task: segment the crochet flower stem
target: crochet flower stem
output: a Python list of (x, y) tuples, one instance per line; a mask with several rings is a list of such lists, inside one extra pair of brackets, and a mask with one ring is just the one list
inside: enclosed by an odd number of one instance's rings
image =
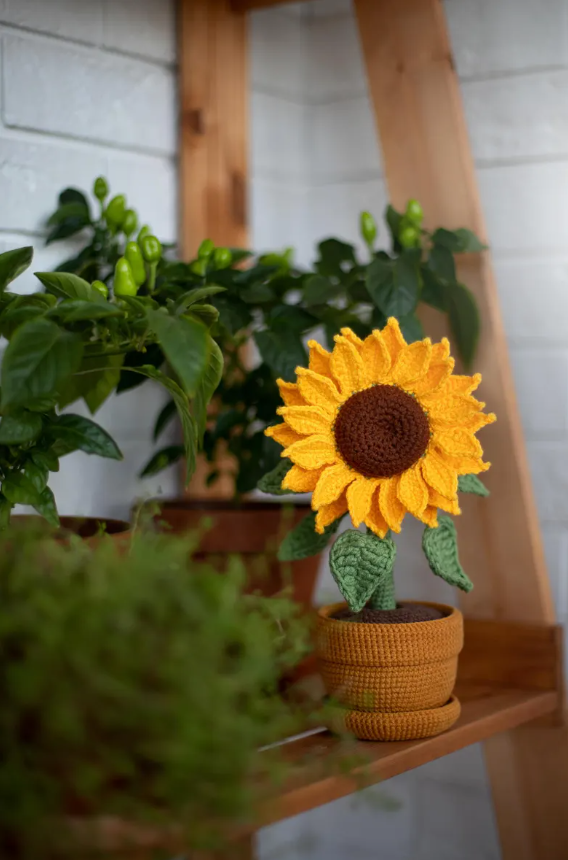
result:
[[(367, 604), (368, 608), (378, 610), (395, 610), (397, 605), (395, 596), (394, 573), (394, 563), (382, 577), (377, 587), (371, 596)], [(367, 534), (375, 540), (380, 540), (373, 535), (371, 530), (367, 527)], [(390, 539), (390, 530), (385, 537)]]

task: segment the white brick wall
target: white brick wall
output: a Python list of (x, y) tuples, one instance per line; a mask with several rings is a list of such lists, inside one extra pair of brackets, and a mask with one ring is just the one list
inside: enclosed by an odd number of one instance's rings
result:
[[(444, 0), (492, 250), (558, 617), (564, 623), (568, 618), (568, 212), (566, 204), (568, 183), (568, 0)], [(500, 853), (481, 749), (475, 746), (384, 784), (382, 792), (402, 802), (397, 811), (375, 805), (354, 809), (350, 800), (340, 801), (261, 833), (261, 859), (280, 857), (325, 860), (353, 857), (369, 860), (497, 860)], [(311, 259), (314, 242), (332, 233), (357, 241), (357, 216), (362, 207), (381, 215), (387, 198), (351, 0), (312, 0), (292, 27), (302, 27), (306, 56), (304, 87), (298, 85), (299, 66), (287, 73), (293, 78), (294, 98), (308, 106), (306, 128), (296, 130), (295, 155), (302, 134), (307, 148), (304, 196), (302, 260)], [(452, 591), (429, 573), (421, 556), (418, 528), (409, 529), (399, 547), (398, 586), (401, 596), (452, 601)], [(276, 11), (263, 11), (263, 29), (278, 31)], [(331, 579), (324, 573), (319, 594), (323, 601), (336, 591)], [(274, 116), (269, 109), (255, 118), (256, 124), (270, 124)], [(267, 232), (278, 243), (278, 214)], [(279, 88), (286, 90), (280, 59), (278, 68)], [(255, 212), (255, 225), (265, 212)]]
[[(177, 238), (176, 167), (175, 0), (6, 0), (0, 0), (1, 101), (0, 106), (0, 250), (32, 243), (36, 249), (32, 270), (47, 270), (65, 258), (71, 246), (43, 247), (42, 230), (46, 215), (54, 208), (58, 192), (68, 184), (88, 189), (95, 175), (107, 175), (114, 193), (126, 192), (130, 202), (165, 241)], [(122, 464), (80, 454), (67, 457), (52, 483), (62, 513), (126, 516), (133, 498), (158, 491), (173, 492), (177, 484), (175, 471), (141, 483), (135, 477), (151, 453), (151, 426), (162, 399), (162, 392), (146, 385), (136, 393), (127, 393), (106, 403), (96, 418), (115, 436), (125, 456)], [(37, 283), (30, 271), (17, 282), (23, 290), (33, 290)]]

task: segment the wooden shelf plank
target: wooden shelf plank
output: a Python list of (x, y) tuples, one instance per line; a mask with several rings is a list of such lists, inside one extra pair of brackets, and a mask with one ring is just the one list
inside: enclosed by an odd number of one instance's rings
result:
[(241, 12), (251, 11), (257, 9), (261, 9), (288, 4), (293, 2), (297, 2), (297, 0), (231, 0), (231, 6), (234, 11)]
[(494, 735), (522, 725), (554, 712), (558, 707), (559, 693), (552, 691), (542, 692), (467, 685), (456, 691), (462, 703), (462, 714), (455, 726), (444, 734), (422, 740), (390, 743), (357, 742), (348, 750), (365, 763), (346, 773), (330, 773), (335, 759), (341, 760), (340, 741), (327, 731), (290, 742), (286, 750), (286, 757), (297, 763), (296, 770), (279, 794), (266, 802), (260, 813), (261, 825), (267, 825), (304, 812), (353, 793), (362, 788), (395, 776)]

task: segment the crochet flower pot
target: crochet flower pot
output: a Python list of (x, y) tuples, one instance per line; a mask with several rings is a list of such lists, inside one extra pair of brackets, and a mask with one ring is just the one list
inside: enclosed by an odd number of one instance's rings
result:
[(488, 469), (476, 432), (496, 420), (472, 394), (482, 377), (455, 375), (447, 338), (433, 345), (429, 338), (407, 345), (396, 319), (390, 318), (385, 327), (362, 340), (349, 329), (341, 329), (331, 353), (311, 340), (309, 368), (296, 368), (297, 382), (278, 381), (285, 406), (277, 410), (284, 420), (265, 432), (283, 446), (283, 463), (272, 475), (284, 492), (312, 492), (312, 515), (287, 536), (286, 554), (306, 554), (306, 546), (326, 544), (348, 512), (356, 529), (365, 524), (367, 532), (345, 530), (332, 546), (329, 566), (348, 607), (326, 607), (319, 615), (317, 649), (326, 690), (341, 705), (340, 720), (360, 738), (380, 740), (420, 738), (443, 731), (459, 717), (459, 704), (452, 694), (462, 640), (462, 616), (456, 609), (432, 604), (396, 604), (393, 573), (396, 551), (390, 532), (399, 533), (407, 512), (425, 524), (422, 546), (432, 572), (466, 592), (474, 587), (459, 563), (456, 532), (452, 519), (438, 511), (459, 515), (458, 491), (488, 495), (477, 474)]

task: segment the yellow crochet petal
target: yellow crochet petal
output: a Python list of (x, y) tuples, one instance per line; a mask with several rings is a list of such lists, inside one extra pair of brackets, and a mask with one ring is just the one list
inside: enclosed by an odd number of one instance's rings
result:
[(445, 457), (434, 450), (430, 447), (427, 452), (425, 457), (421, 460), (421, 466), (422, 474), (428, 486), (435, 490), (443, 496), (450, 499), (456, 496), (457, 492), (457, 472), (449, 462), (450, 458)]
[(317, 407), (313, 406), (293, 406), (278, 408), (277, 413), (283, 417), (285, 422), (294, 430), (298, 433), (305, 436), (313, 434), (326, 434), (331, 432), (331, 418)]
[(439, 524), (437, 517), (437, 511), (436, 507), (427, 506), (423, 513), (420, 515), (419, 519), (429, 527), (432, 528), (437, 528)]
[(483, 413), (474, 413), (468, 418), (460, 422), (460, 425), (474, 433), (486, 426), (496, 421), (496, 415), (493, 413)]
[(356, 473), (352, 470), (343, 462), (339, 462), (324, 469), (314, 491), (312, 498), (312, 509), (317, 510), (323, 506), (327, 506), (338, 499), (346, 488), (356, 477)]
[(287, 447), (303, 438), (302, 436), (290, 428), (287, 424), (283, 423), (284, 424), (274, 425), (266, 428), (264, 432), (266, 436), (274, 439), (278, 443), (284, 447)]
[(365, 525), (381, 538), (384, 538), (389, 530), (389, 527), (380, 509), (377, 497), (377, 493), (375, 493), (372, 501), (370, 510), (365, 519)]
[(378, 492), (379, 507), (382, 514), (390, 529), (396, 533), (401, 532), (401, 525), (406, 512), (405, 508), (398, 498), (398, 489), (399, 477), (395, 476), (381, 482)]
[(315, 340), (308, 341), (309, 355), (309, 369), (319, 374), (329, 377), (331, 374), (329, 363), (331, 354)]
[(337, 382), (340, 391), (346, 397), (363, 388), (368, 384), (362, 360), (356, 348), (351, 342), (341, 335), (335, 335), (335, 345), (330, 360), (330, 365), (333, 376)]
[(363, 342), (350, 328), (344, 327), (340, 329), (340, 334), (352, 343), (358, 350), (362, 347)]
[(479, 442), (471, 431), (457, 427), (452, 429), (440, 430), (435, 431), (432, 441), (443, 453), (459, 457), (463, 456), (474, 457), (481, 457), (483, 452)]
[(334, 417), (337, 409), (342, 400), (337, 388), (331, 379), (304, 368), (297, 368), (298, 380), (298, 384), (300, 392), (308, 404), (319, 407), (323, 411), (331, 417)]
[(440, 424), (451, 425), (459, 425), (483, 408), (484, 404), (470, 396), (461, 394), (444, 396), (435, 394), (430, 397), (421, 397), (421, 404), (426, 411), (430, 419), (435, 421)]
[(395, 384), (405, 387), (425, 375), (430, 365), (431, 353), (432, 348), (430, 339), (426, 338), (425, 340), (416, 342), (403, 348), (400, 352), (392, 371), (392, 379)]
[(432, 362), (438, 362), (443, 361), (449, 357), (450, 351), (450, 344), (448, 339), (444, 337), (440, 342), (433, 344), (432, 349)]
[(317, 469), (337, 462), (338, 456), (331, 437), (322, 435), (313, 435), (295, 442), (283, 451), (281, 456), (289, 458), (294, 463), (304, 469)]
[(282, 488), (295, 492), (300, 493), (312, 492), (315, 488), (325, 466), (317, 470), (305, 470), (293, 464), (282, 482)]
[(461, 514), (461, 510), (460, 510), (457, 496), (452, 499), (447, 499), (435, 490), (431, 488), (429, 490), (429, 506), (442, 510), (453, 515), (457, 515)]
[(344, 492), (339, 499), (326, 506), (321, 507), (316, 514), (315, 529), (317, 533), (322, 534), (327, 526), (347, 512), (347, 500)]
[(391, 357), (385, 341), (379, 331), (373, 331), (365, 340), (361, 348), (361, 357), (370, 383), (380, 383), (386, 380), (391, 368)]
[(451, 374), (454, 367), (454, 359), (447, 359), (438, 363), (430, 363), (430, 366), (426, 374), (405, 387), (419, 397), (426, 395), (430, 395), (440, 390), (443, 385)]
[(280, 395), (286, 406), (299, 405), (305, 405), (306, 403), (300, 392), (297, 384), (278, 379), (277, 383)]
[(478, 373), (472, 376), (462, 375), (454, 375), (448, 378), (444, 385), (442, 390), (444, 394), (470, 394), (477, 389), (482, 379), (481, 374)]
[(483, 462), (480, 458), (460, 457), (452, 457), (445, 454), (444, 459), (448, 466), (455, 471), (456, 475), (478, 474), (482, 472), (487, 471), (492, 464)]
[(370, 510), (373, 494), (380, 480), (360, 477), (350, 485), (347, 491), (347, 500), (349, 512), (354, 525), (357, 529), (363, 521), (364, 522)]
[(409, 512), (415, 516), (419, 516), (425, 509), (428, 503), (428, 489), (421, 472), (420, 463), (418, 463), (408, 469), (400, 475), (397, 491), (398, 498), (402, 504)]
[(406, 342), (401, 332), (398, 320), (393, 317), (389, 317), (387, 324), (380, 332), (390, 355), (393, 366), (400, 351), (406, 346)]

